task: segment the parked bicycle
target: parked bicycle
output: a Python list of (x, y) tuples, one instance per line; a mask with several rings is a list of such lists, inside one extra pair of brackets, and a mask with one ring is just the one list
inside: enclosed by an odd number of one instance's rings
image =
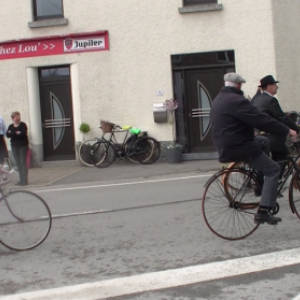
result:
[[(138, 162), (142, 164), (151, 164), (155, 162), (159, 159), (161, 150), (159, 142), (155, 139), (148, 136), (146, 132), (142, 132), (140, 129), (129, 126), (121, 126), (101, 120), (101, 126), (103, 133), (101, 140), (99, 140), (91, 147), (90, 156), (92, 161), (96, 167), (107, 167), (113, 163), (117, 157), (120, 159), (128, 158), (131, 162)], [(116, 135), (121, 133), (125, 134), (121, 144), (118, 140)], [(104, 135), (109, 132), (109, 139)]]
[[(206, 223), (209, 229), (215, 234), (223, 239), (232, 240), (237, 240), (242, 239), (250, 235), (258, 228), (259, 224), (254, 224), (254, 216), (259, 206), (260, 201), (258, 197), (257, 190), (261, 190), (263, 182), (263, 178), (249, 167), (246, 169), (241, 168), (225, 169), (218, 172), (211, 177), (206, 184), (202, 200), (202, 212)], [(292, 144), (297, 150), (298, 156), (290, 156), (284, 161), (278, 163), (286, 163), (286, 170), (284, 174), (283, 181), (279, 184), (277, 194), (281, 195), (291, 175), (291, 180), (289, 186), (289, 202), (292, 213), (297, 215), (300, 220), (300, 173), (299, 162), (300, 158), (299, 151), (299, 142)], [(276, 207), (272, 208), (269, 212), (276, 216), (280, 208), (277, 201)]]
[(51, 212), (46, 202), (41, 197), (34, 193), (26, 190), (18, 190), (7, 193), (4, 186), (10, 182), (12, 170), (8, 171), (0, 168), (0, 175), (1, 179), (0, 186), (0, 243), (10, 249), (20, 251), (33, 249), (45, 241), (50, 231), (52, 223), (52, 219)]
[[(99, 129), (102, 129), (103, 133), (101, 138), (96, 137), (83, 142), (79, 147), (78, 151), (79, 155), (79, 159), (83, 165), (90, 167), (96, 166), (97, 167), (107, 167), (114, 162), (117, 157), (122, 160), (125, 158), (132, 162), (139, 162), (143, 164), (151, 164), (155, 162), (159, 159), (161, 151), (160, 144), (157, 140), (147, 135), (147, 132), (143, 132), (138, 128), (133, 128), (130, 126), (124, 126), (122, 127), (106, 121), (101, 120)], [(122, 133), (125, 134), (123, 141), (118, 142), (117, 135), (121, 135)]]

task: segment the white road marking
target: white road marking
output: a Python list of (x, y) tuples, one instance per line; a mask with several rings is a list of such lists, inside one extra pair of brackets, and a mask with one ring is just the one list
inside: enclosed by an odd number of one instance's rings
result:
[(94, 214), (98, 214), (110, 211), (108, 210), (97, 210), (93, 211), (89, 211), (83, 212), (72, 213), (60, 214), (56, 214), (52, 215), (52, 219), (57, 218), (71, 217), (78, 216)]
[[(179, 204), (180, 203), (194, 201), (198, 201), (201, 199), (191, 199), (187, 200), (181, 200), (169, 202), (165, 202), (146, 204), (144, 205), (123, 207), (106, 209), (107, 210), (99, 210), (89, 211), (79, 212), (60, 214), (52, 214), (52, 219), (57, 218), (61, 218), (78, 216), (94, 214), (107, 213), (137, 209), (141, 209), (145, 208), (154, 207), (165, 205)], [(47, 218), (46, 215), (45, 217), (41, 217), (43, 218)]]
[(300, 300), (300, 294), (298, 295), (294, 298), (291, 300)]
[(122, 296), (169, 288), (198, 283), (230, 277), (268, 270), (300, 264), (300, 248), (287, 250), (254, 256), (209, 263), (201, 265), (163, 271), (113, 279), (97, 282), (44, 290), (1, 297), (0, 300), (94, 300), (108, 299), (114, 297)]
[(175, 181), (182, 180), (186, 180), (196, 178), (210, 177), (214, 174), (202, 174), (200, 175), (188, 176), (184, 177), (166, 178), (157, 179), (140, 181), (130, 182), (119, 183), (105, 184), (100, 185), (82, 186), (76, 187), (62, 188), (43, 190), (37, 190), (34, 192), (38, 193), (57, 192), (71, 190), (87, 189), (96, 188), (111, 187), (118, 186), (122, 186), (140, 184), (155, 183), (160, 182)]

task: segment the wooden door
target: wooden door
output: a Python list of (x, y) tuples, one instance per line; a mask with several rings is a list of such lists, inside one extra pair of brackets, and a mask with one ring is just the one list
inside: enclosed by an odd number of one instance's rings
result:
[(217, 95), (224, 84), (223, 79), (224, 73), (223, 68), (209, 68), (207, 69), (190, 70), (186, 71), (186, 93), (188, 125), (189, 143), (190, 152), (214, 152), (215, 148), (212, 142), (210, 132), (210, 122), (209, 115), (212, 102)]
[(71, 88), (69, 72), (69, 67), (60, 67), (62, 68), (40, 69), (40, 95), (43, 132), (44, 160), (70, 160), (75, 159), (75, 143), (73, 123), (73, 116), (72, 103)]

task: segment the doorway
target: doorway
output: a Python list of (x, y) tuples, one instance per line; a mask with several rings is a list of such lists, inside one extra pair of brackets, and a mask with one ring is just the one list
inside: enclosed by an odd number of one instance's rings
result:
[(41, 107), (41, 113), (43, 130), (43, 144), (44, 160), (46, 161), (63, 160), (75, 160), (75, 144), (73, 118), (72, 99), (71, 91), (70, 70), (70, 66), (57, 66), (59, 67), (43, 68), (39, 68), (40, 99)]
[(235, 71), (235, 67), (234, 50), (224, 51), (192, 54), (176, 55), (172, 55), (173, 82), (174, 92), (174, 96), (179, 102), (179, 106), (176, 112), (177, 140), (183, 147), (183, 153), (189, 153), (200, 154), (201, 158), (205, 158), (205, 154), (215, 153), (216, 150), (212, 142), (210, 132), (210, 122), (209, 115), (212, 102), (217, 95), (224, 84), (223, 76), (226, 73)]

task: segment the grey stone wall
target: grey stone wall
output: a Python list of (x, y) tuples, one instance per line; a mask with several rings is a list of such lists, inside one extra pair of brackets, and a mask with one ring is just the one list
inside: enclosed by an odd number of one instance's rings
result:
[(32, 153), (31, 154), (31, 166), (34, 167), (41, 167), (41, 163), (42, 163), (44, 159), (43, 154), (43, 145), (32, 145), (31, 148)]

